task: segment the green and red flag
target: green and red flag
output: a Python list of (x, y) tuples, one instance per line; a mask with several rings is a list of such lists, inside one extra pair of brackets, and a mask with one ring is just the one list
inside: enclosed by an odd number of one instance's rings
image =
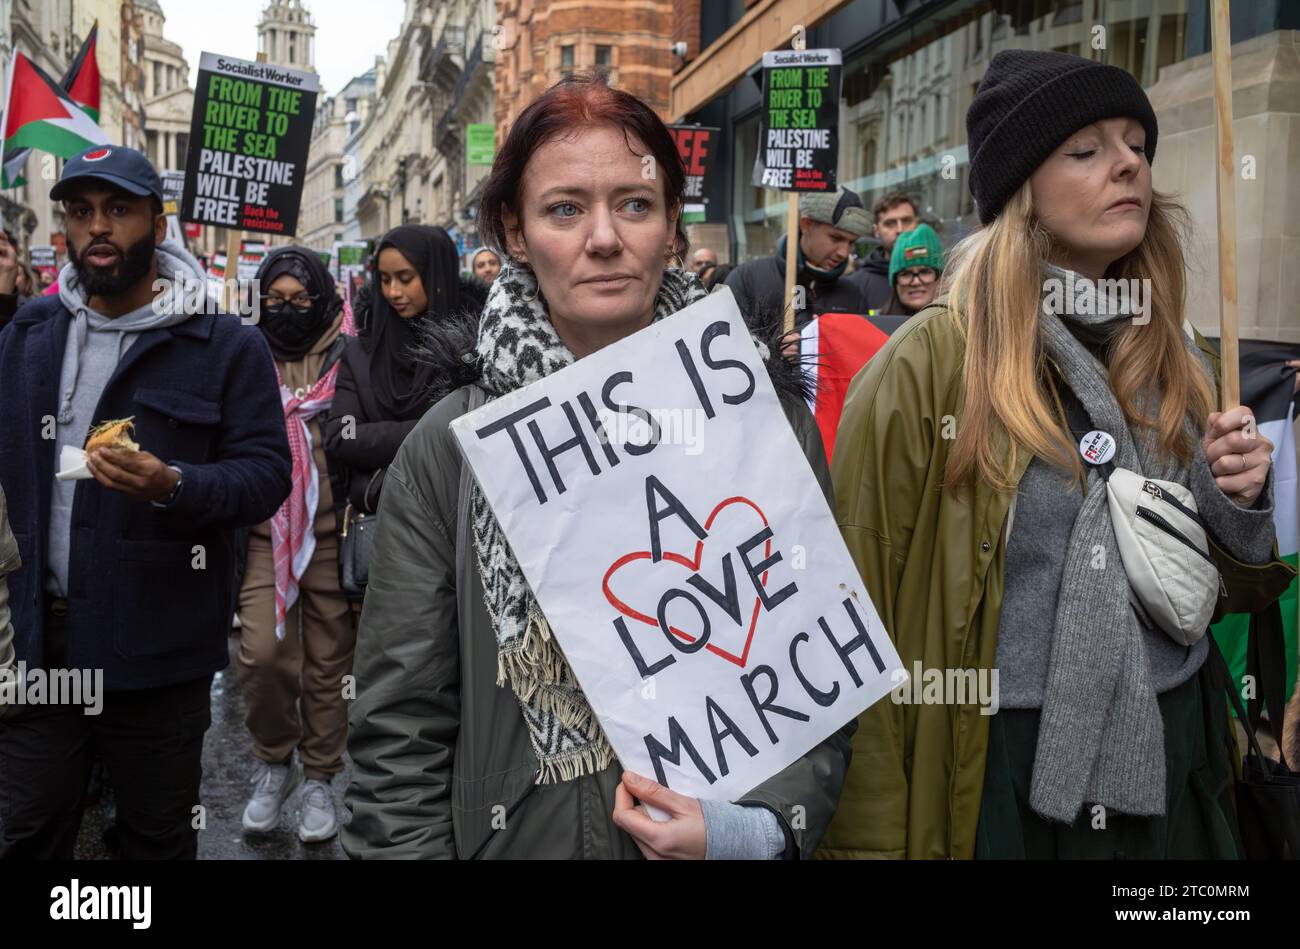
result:
[(68, 93), (69, 97), (98, 124), (100, 111), (101, 80), (96, 53), (98, 27), (96, 22), (59, 84)]
[[(57, 87), (45, 72), (20, 53), (14, 54), (8, 85), (8, 103), (5, 111), (3, 161), (0, 177), (0, 188), (17, 187), (24, 183), (22, 173), (31, 148), (38, 148), (67, 159), (94, 144), (109, 144), (107, 137), (98, 130), (101, 81), (96, 55), (97, 23), (96, 23)], [(42, 127), (41, 122), (52, 123), (52, 127)]]
[[(1285, 366), (1286, 361), (1300, 359), (1300, 346), (1281, 342), (1241, 339), (1239, 343), (1241, 402), (1254, 412), (1258, 432), (1273, 444), (1274, 505), (1273, 512), (1279, 556), (1293, 566), (1297, 566), (1298, 535), (1296, 443), (1292, 432), (1295, 413), (1295, 370)], [(1229, 614), (1211, 628), (1236, 681), (1246, 674), (1246, 657), (1250, 616), (1245, 614)], [(1297, 670), (1297, 582), (1293, 581), (1279, 600), (1286, 648), (1286, 696), (1294, 692)]]
[(809, 405), (820, 431), (829, 464), (848, 387), (854, 377), (886, 342), (888, 338), (908, 318), (901, 315), (891, 316), (869, 315), (829, 312), (821, 315), (803, 326), (800, 333), (800, 355), (805, 374), (810, 384)]

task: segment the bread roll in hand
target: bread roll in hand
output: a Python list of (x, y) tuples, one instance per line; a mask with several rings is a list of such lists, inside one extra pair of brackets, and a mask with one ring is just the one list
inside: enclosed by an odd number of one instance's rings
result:
[(138, 452), (141, 446), (130, 437), (134, 430), (133, 417), (123, 419), (106, 421), (92, 428), (84, 449), (88, 455), (99, 448), (109, 448), (131, 452)]

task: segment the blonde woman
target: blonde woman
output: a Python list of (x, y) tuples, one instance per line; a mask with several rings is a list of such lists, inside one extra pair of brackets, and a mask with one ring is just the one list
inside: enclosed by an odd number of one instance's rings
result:
[[(881, 701), (861, 718), (841, 805), (822, 845), (830, 855), (938, 858), (1239, 857), (1225, 699), (1204, 674), (1209, 638), (1182, 647), (1132, 604), (1098, 473), (1080, 460), (1077, 418), (1115, 438), (1117, 464), (1191, 489), (1233, 608), (1269, 602), (1290, 573), (1273, 555), (1270, 443), (1253, 432), (1248, 408), (1216, 412), (1217, 358), (1185, 322), (1183, 258), (1177, 207), (1151, 189), (1157, 120), (1138, 82), (1118, 68), (1058, 53), (1007, 51), (994, 58), (968, 113), (971, 186), (984, 227), (956, 248), (937, 301), (891, 338), (850, 389), (837, 437), (833, 474), (838, 520), (872, 597), (910, 672), (969, 670), (986, 702), (953, 693), (936, 704)], [(1133, 278), (1135, 291), (1111, 306), (1082, 291), (1102, 278)]]

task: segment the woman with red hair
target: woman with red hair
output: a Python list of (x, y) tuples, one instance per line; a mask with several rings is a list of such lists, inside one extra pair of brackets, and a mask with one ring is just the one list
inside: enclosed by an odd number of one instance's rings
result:
[[(773, 858), (811, 856), (836, 806), (847, 761), (850, 724), (735, 804), (696, 800), (623, 770), (530, 591), (489, 506), (472, 479), (462, 482), (461, 460), (448, 424), (469, 410), (474, 386), (488, 399), (503, 397), (705, 297), (696, 275), (666, 265), (687, 243), (679, 222), (685, 174), (668, 129), (643, 102), (598, 80), (575, 76), (554, 86), (524, 110), (512, 127), (485, 185), (478, 222), (504, 261), (478, 325), (439, 324), (425, 346), (427, 358), (445, 361), (463, 384), (424, 416), (390, 465), (355, 664), (359, 692), (350, 717), (353, 782), (345, 797), (353, 816), (341, 839), (352, 857), (655, 858)], [(777, 356), (769, 369), (791, 425), (825, 492), (830, 490), (818, 429), (798, 394), (799, 372)], [(664, 822), (651, 821), (637, 799), (670, 815)], [(650, 156), (658, 173), (643, 175)]]

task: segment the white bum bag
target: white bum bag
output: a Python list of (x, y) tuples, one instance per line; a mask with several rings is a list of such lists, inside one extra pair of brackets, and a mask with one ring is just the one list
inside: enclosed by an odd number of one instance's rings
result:
[(1078, 442), (1084, 462), (1098, 469), (1105, 483), (1112, 525), (1130, 586), (1151, 620), (1181, 645), (1191, 646), (1204, 637), (1220, 593), (1221, 577), (1209, 553), (1209, 542), (1191, 491), (1179, 484), (1153, 479), (1110, 463), (1115, 449), (1114, 439), (1103, 431), (1091, 430)]

